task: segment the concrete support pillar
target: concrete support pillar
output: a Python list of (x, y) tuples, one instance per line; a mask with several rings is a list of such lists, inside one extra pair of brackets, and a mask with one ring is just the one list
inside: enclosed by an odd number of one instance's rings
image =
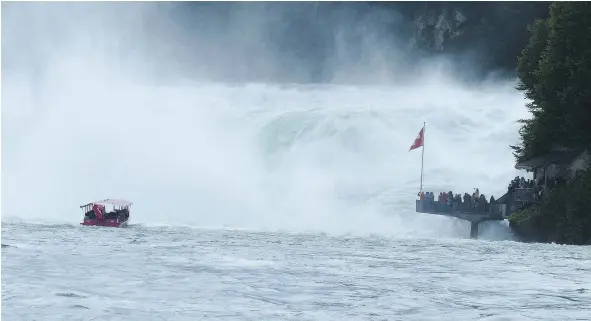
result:
[(477, 239), (478, 237), (478, 232), (479, 222), (471, 222), (470, 237), (472, 239)]

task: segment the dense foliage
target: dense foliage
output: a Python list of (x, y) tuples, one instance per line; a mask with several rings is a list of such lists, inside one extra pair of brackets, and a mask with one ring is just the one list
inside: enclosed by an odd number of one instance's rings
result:
[(546, 152), (556, 145), (573, 148), (591, 148), (591, 127), (588, 123), (591, 119), (591, 35), (591, 2), (555, 2), (550, 7), (550, 17), (545, 20), (537, 20), (530, 28), (531, 37), (519, 58), (517, 70), (520, 81), (519, 87), (531, 101), (527, 106), (533, 117), (522, 121), (522, 127), (520, 131), (521, 141), (519, 146), (512, 146), (518, 161), (537, 156)]
[[(533, 117), (521, 121), (522, 125), (520, 131), (521, 141), (519, 146), (512, 146), (517, 161), (522, 161), (545, 153), (556, 147), (583, 149), (591, 147), (591, 21), (591, 2), (557, 2), (550, 5), (550, 18), (537, 20), (529, 28), (531, 36), (518, 61), (517, 71), (520, 82), (518, 87), (531, 102), (527, 106)], [(574, 180), (549, 192), (540, 204), (536, 204), (514, 214), (509, 219), (512, 228), (521, 236), (533, 241), (572, 244), (588, 244), (591, 239), (591, 171), (587, 170)]]
[(548, 195), (541, 204), (532, 206), (509, 217), (510, 225), (516, 232), (527, 240), (539, 242), (553, 242), (561, 244), (574, 244), (579, 245), (588, 244), (591, 240), (591, 214), (589, 203), (591, 196), (591, 171), (586, 171), (571, 182), (553, 190)]

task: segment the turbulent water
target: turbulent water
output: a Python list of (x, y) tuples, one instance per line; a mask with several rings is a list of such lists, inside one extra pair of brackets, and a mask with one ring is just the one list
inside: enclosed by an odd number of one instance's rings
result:
[(490, 242), (455, 239), (435, 239), (368, 237), (334, 237), (324, 234), (267, 233), (225, 230), (210, 230), (175, 227), (161, 228), (134, 226), (124, 229), (92, 228), (64, 225), (2, 224), (2, 243), (11, 245), (2, 249), (2, 320), (189, 320), (202, 319), (225, 320), (560, 320), (588, 320), (591, 313), (591, 291), (589, 280), (591, 253), (584, 247), (516, 243), (510, 241)]
[[(3, 142), (2, 205), (2, 318), (9, 320), (56, 319), (81, 320), (192, 320), (196, 319), (359, 320), (573, 320), (591, 316), (590, 254), (584, 247), (515, 243), (506, 222), (482, 224), (479, 240), (469, 240), (469, 223), (454, 219), (417, 214), (413, 208), (420, 175), (420, 151), (406, 152), (422, 125), (426, 120), (425, 184), (432, 190), (471, 191), (472, 186), (500, 195), (514, 172), (507, 146), (515, 137), (515, 118), (519, 116), (521, 99), (506, 87), (488, 92), (447, 87), (438, 96), (421, 94), (441, 87), (427, 85), (421, 88), (287, 87), (261, 85), (155, 89), (144, 97), (148, 90), (117, 93), (124, 102), (48, 105), (51, 110), (22, 136), (7, 137)], [(131, 227), (124, 229), (79, 227), (81, 216), (77, 206), (94, 198), (123, 197), (133, 200)], [(16, 126), (19, 118), (6, 112), (2, 127)], [(69, 122), (84, 115), (92, 121)], [(96, 93), (98, 101), (108, 93)]]
[[(93, 81), (102, 85), (91, 87), (85, 83), (60, 83), (60, 90), (68, 95), (45, 94), (42, 107), (18, 103), (18, 86), (4, 93), (3, 128), (13, 135), (3, 135), (3, 218), (8, 219), (54, 223), (77, 223), (81, 217), (76, 208), (84, 202), (111, 197), (131, 199), (135, 204), (133, 219), (135, 223), (307, 231), (343, 233), (380, 233), (401, 236), (464, 236), (467, 230), (451, 219), (420, 216), (414, 213), (414, 201), (420, 185), (421, 150), (407, 151), (425, 122), (426, 128), (424, 183), (427, 190), (439, 191), (472, 192), (476, 186), (486, 195), (502, 196), (515, 172), (509, 145), (516, 141), (517, 120), (523, 113), (523, 97), (511, 91), (512, 82), (489, 89), (470, 89), (425, 81), (421, 86), (361, 87), (347, 86), (203, 85), (171, 87), (141, 86), (122, 81), (118, 85), (115, 76), (95, 74)], [(60, 68), (62, 77), (69, 79), (77, 76), (77, 69)], [(510, 238), (509, 230), (497, 225), (501, 238)]]
[[(111, 11), (107, 5), (86, 15), (65, 4), (42, 8), (34, 5), (2, 7), (2, 318), (8, 320), (189, 320), (201, 319), (388, 320), (553, 320), (584, 319), (591, 315), (589, 277), (590, 253), (583, 247), (517, 243), (505, 221), (481, 224), (479, 240), (469, 240), (469, 223), (454, 218), (416, 214), (413, 205), (420, 185), (421, 150), (407, 151), (425, 122), (424, 177), (425, 190), (471, 192), (477, 187), (487, 196), (500, 197), (516, 173), (509, 145), (517, 142), (518, 119), (526, 116), (523, 97), (513, 89), (515, 81), (468, 87), (457, 83), (443, 70), (431, 70), (404, 84), (358, 85), (350, 74), (348, 84), (280, 85), (269, 83), (231, 84), (178, 77), (159, 78), (150, 73), (145, 56), (129, 49), (140, 37), (118, 27), (139, 21), (120, 7), (121, 22), (91, 24)], [(122, 198), (132, 200), (131, 227), (123, 229), (80, 227), (80, 204), (103, 198)]]

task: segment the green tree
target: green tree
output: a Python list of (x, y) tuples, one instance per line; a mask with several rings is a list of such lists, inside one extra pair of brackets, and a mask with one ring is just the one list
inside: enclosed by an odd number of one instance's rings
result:
[(560, 144), (571, 147), (589, 147), (591, 142), (591, 130), (589, 123), (591, 116), (591, 21), (591, 2), (556, 2), (551, 7), (551, 15), (548, 22), (549, 27), (548, 44), (540, 62), (539, 82), (540, 86), (539, 97), (545, 103), (544, 108), (546, 112), (555, 116), (562, 116), (562, 122), (555, 138)]
[(540, 102), (537, 95), (539, 66), (542, 55), (547, 46), (548, 34), (548, 25), (546, 19), (537, 19), (528, 29), (531, 34), (529, 41), (524, 48), (520, 57), (518, 58), (517, 71), (519, 82), (517, 89), (523, 91), (526, 97), (531, 100), (526, 106), (533, 116), (531, 119), (524, 119), (519, 122), (523, 124), (520, 130), (521, 146), (511, 146), (514, 150), (518, 161), (529, 157), (542, 151), (546, 148), (543, 143), (548, 139), (533, 139), (540, 137), (543, 132), (541, 124), (543, 116)]
[(591, 18), (591, 2), (555, 2), (550, 7), (550, 17), (546, 20), (538, 20), (529, 28), (531, 37), (518, 60), (517, 70), (520, 82), (517, 88), (522, 91), (531, 102), (527, 107), (533, 115), (531, 119), (521, 120), (522, 126), (520, 132), (521, 139), (520, 146), (512, 146), (518, 161), (538, 155), (549, 150), (552, 146), (559, 145), (569, 147), (591, 147), (591, 127), (589, 123), (591, 116)]

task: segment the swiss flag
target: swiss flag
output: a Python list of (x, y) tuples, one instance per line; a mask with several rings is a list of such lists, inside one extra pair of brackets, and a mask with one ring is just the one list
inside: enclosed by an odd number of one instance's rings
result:
[(411, 147), (410, 147), (409, 151), (410, 151), (423, 146), (424, 140), (424, 126), (420, 131)]

